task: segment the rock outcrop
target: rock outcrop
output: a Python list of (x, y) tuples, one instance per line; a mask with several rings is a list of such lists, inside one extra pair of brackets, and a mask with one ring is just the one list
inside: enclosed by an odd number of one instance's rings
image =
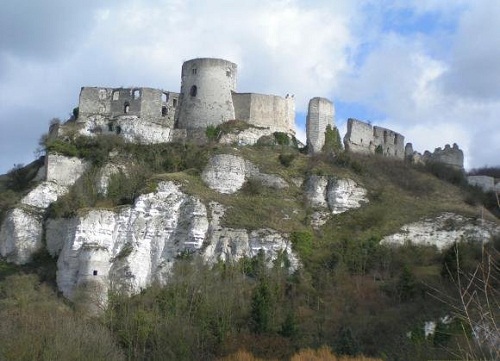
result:
[[(362, 188), (354, 181), (350, 179), (343, 179), (330, 176), (321, 176), (311, 175), (305, 182), (305, 194), (310, 206), (317, 209), (312, 216), (312, 223), (316, 228), (324, 224), (331, 214), (339, 214), (351, 209), (359, 208), (364, 203), (368, 202), (366, 189)], [(328, 212), (321, 210), (321, 208), (330, 210)]]
[(455, 213), (443, 213), (436, 217), (423, 219), (423, 220), (403, 226), (400, 231), (392, 235), (383, 238), (381, 243), (402, 245), (408, 242), (415, 244), (428, 245), (436, 246), (440, 250), (448, 247), (455, 242), (463, 241), (484, 242), (488, 242), (496, 235), (500, 235), (500, 227), (496, 224), (486, 221), (472, 219), (456, 214)]
[(1, 225), (0, 232), (0, 255), (10, 262), (17, 264), (24, 264), (30, 261), (33, 255), (43, 247), (42, 239), (43, 233), (43, 221), (45, 209), (60, 196), (64, 194), (68, 191), (68, 187), (50, 181), (41, 183), (31, 191), (22, 199), (17, 207), (9, 211), (6, 216)]
[(59, 288), (67, 298), (73, 297), (77, 289), (89, 283), (98, 284), (101, 291), (100, 299), (105, 299), (109, 286), (130, 293), (135, 293), (148, 286), (154, 281), (165, 283), (176, 259), (190, 253), (199, 253), (207, 262), (226, 261), (235, 261), (245, 256), (252, 257), (262, 250), (269, 261), (276, 258), (279, 253), (286, 252), (293, 267), (298, 267), (298, 261), (293, 253), (287, 236), (270, 229), (249, 231), (242, 229), (230, 229), (221, 227), (219, 221), (224, 213), (224, 207), (216, 203), (211, 203), (209, 209), (199, 200), (182, 192), (178, 186), (172, 182), (161, 182), (156, 192), (142, 195), (135, 201), (134, 205), (122, 207), (116, 212), (108, 210), (93, 210), (76, 218), (49, 220), (46, 233), (47, 247), (51, 254), (58, 257), (57, 283)]
[(202, 179), (208, 187), (220, 193), (227, 194), (231, 194), (236, 192), (241, 189), (247, 180), (255, 180), (259, 182), (264, 186), (279, 189), (288, 187), (287, 182), (278, 176), (269, 174), (261, 173), (258, 168), (250, 162), (245, 160), (241, 157), (228, 154), (220, 154), (211, 157), (208, 164), (202, 174)]

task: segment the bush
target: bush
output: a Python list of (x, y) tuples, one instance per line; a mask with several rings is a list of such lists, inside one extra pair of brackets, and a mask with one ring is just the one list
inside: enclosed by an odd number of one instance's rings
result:
[(279, 160), (282, 165), (286, 167), (289, 167), (292, 163), (295, 158), (296, 158), (296, 154), (290, 153), (286, 154), (280, 154), (279, 156)]
[(442, 180), (456, 185), (463, 186), (468, 185), (463, 171), (449, 166), (445, 164), (438, 162), (427, 162), (424, 168), (429, 172), (438, 178)]
[(290, 237), (292, 244), (293, 249), (302, 257), (306, 257), (310, 255), (312, 251), (313, 243), (313, 236), (311, 232), (307, 231), (296, 231), (291, 233)]
[(24, 190), (28, 188), (31, 181), (36, 173), (31, 172), (30, 168), (26, 167), (22, 164), (17, 164), (7, 173), (6, 186), (11, 190), (19, 192)]
[(333, 129), (330, 124), (328, 124), (325, 131), (325, 142), (323, 148), (323, 152), (328, 153), (332, 152), (335, 154), (339, 154), (343, 149), (342, 143), (338, 128), (334, 126)]
[(217, 140), (219, 135), (220, 129), (219, 131), (218, 127), (212, 125), (208, 125), (210, 126), (207, 126), (205, 133), (209, 141), (213, 142)]
[(290, 139), (287, 133), (281, 132), (274, 132), (273, 135), (277, 145), (287, 146), (290, 145)]

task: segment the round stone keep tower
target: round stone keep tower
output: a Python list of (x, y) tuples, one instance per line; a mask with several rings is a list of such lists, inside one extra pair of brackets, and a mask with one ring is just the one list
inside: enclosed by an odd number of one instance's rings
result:
[(180, 105), (176, 127), (188, 129), (205, 128), (210, 125), (216, 126), (222, 123), (235, 118), (235, 112), (232, 97), (232, 92), (236, 90), (237, 65), (226, 60), (211, 58), (198, 58), (184, 62), (182, 67)]

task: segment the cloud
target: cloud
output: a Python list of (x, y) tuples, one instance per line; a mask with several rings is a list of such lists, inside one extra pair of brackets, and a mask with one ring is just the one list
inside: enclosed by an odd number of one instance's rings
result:
[(459, 28), (454, 41), (449, 70), (443, 78), (445, 90), (460, 96), (488, 101), (492, 99), (500, 100), (500, 55), (500, 36), (497, 21), (500, 16), (500, 2), (493, 0), (485, 0), (473, 2), (460, 21)]
[[(177, 92), (180, 87), (180, 69), (183, 61), (197, 57), (221, 57), (238, 63), (238, 91), (279, 94), (295, 94), (299, 123), (306, 112), (309, 99), (315, 96), (326, 97), (341, 105), (336, 115), (342, 128), (345, 118), (367, 116), (376, 124), (388, 126), (406, 135), (407, 140), (431, 149), (455, 141), (468, 151), (467, 158), (472, 166), (484, 163), (497, 164), (499, 151), (498, 132), (500, 65), (494, 62), (499, 58), (500, 38), (492, 19), (500, 17), (499, 7), (494, 0), (466, 1), (409, 0), (404, 2), (393, 0), (291, 0), (249, 1), (217, 0), (139, 0), (74, 2), (63, 0), (7, 1), (0, 14), (0, 32), (9, 35), (0, 37), (0, 122), (2, 129), (16, 129), (21, 123), (26, 137), (32, 143), (22, 145), (13, 137), (2, 137), (2, 151), (14, 158), (25, 159), (36, 146), (36, 141), (52, 117), (64, 118), (78, 102), (78, 94), (81, 86), (149, 86)], [(0, 159), (0, 172), (19, 162)]]

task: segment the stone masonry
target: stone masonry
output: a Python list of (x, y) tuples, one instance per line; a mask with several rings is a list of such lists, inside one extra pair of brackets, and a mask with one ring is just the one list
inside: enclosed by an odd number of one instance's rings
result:
[(306, 122), (307, 144), (309, 154), (317, 153), (321, 151), (325, 142), (325, 132), (327, 125), (334, 126), (334, 107), (332, 102), (324, 98), (316, 97), (310, 100), (308, 108), (308, 113)]
[(404, 136), (389, 129), (370, 125), (371, 124), (349, 117), (347, 125), (347, 132), (344, 138), (344, 145), (346, 150), (352, 152), (369, 154), (379, 152), (385, 156), (404, 159), (405, 155), (404, 140)]

